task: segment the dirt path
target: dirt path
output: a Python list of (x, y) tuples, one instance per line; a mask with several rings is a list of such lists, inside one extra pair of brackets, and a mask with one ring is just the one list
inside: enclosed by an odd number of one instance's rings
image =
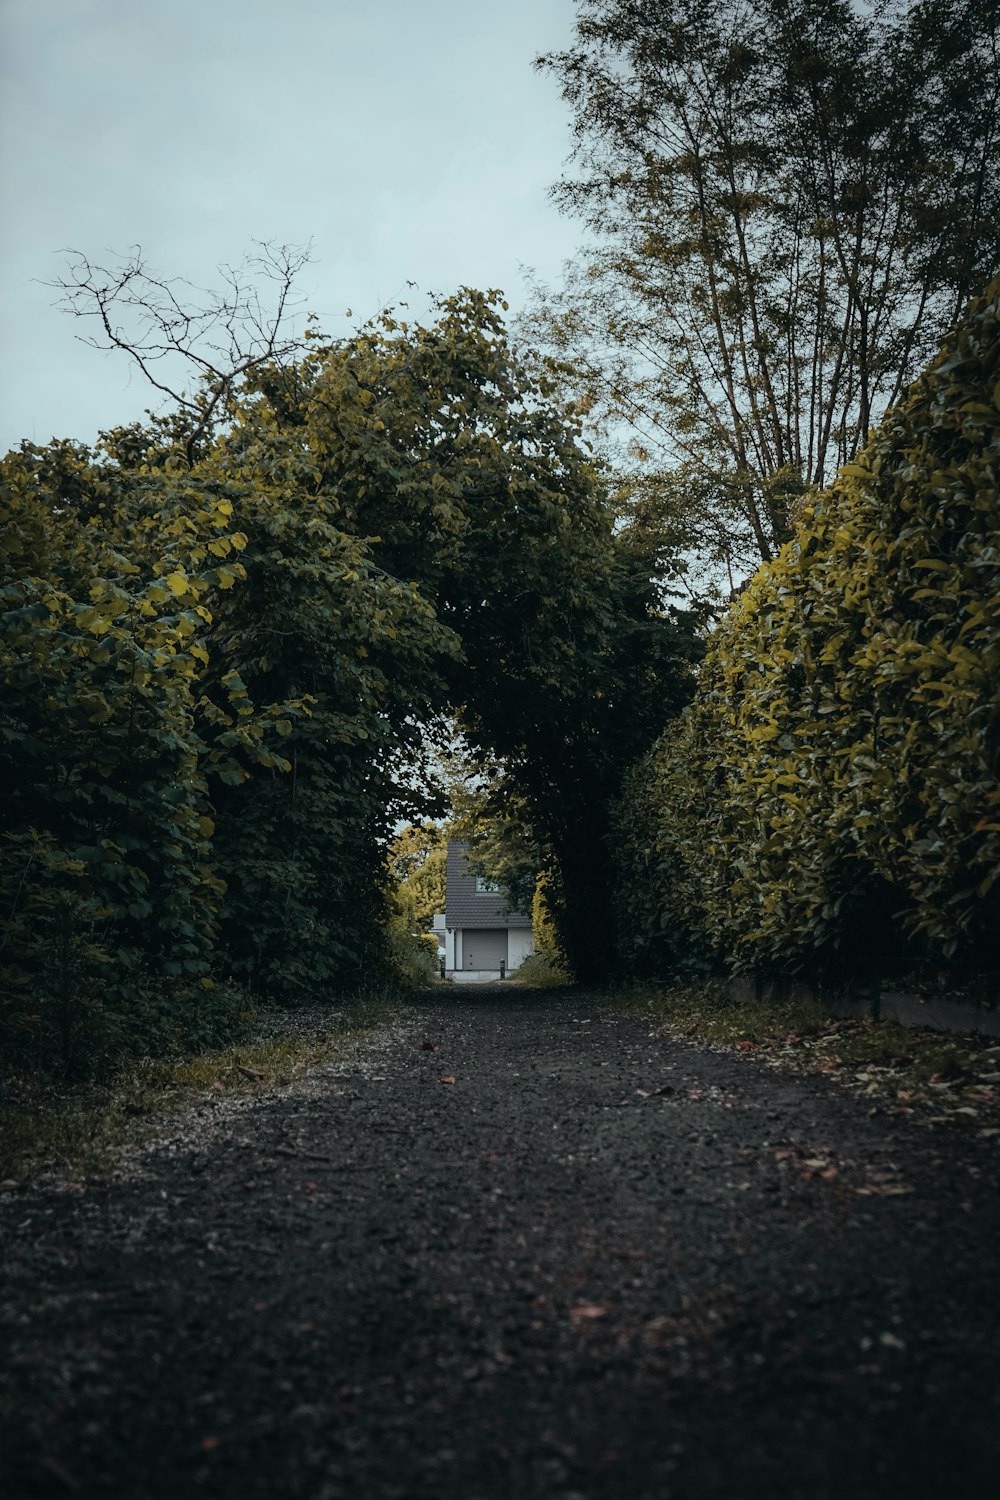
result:
[(1, 1323), (9, 1371), (0, 1412), (8, 1496), (266, 1497), (270, 1500), (622, 1500), (975, 1496), (992, 1492), (1000, 1450), (996, 1253), (1000, 1215), (990, 1143), (877, 1117), (830, 1085), (651, 1037), (645, 1021), (606, 1014), (581, 993), (505, 992), (427, 999), (413, 1033), (365, 1068), (239, 1114), (194, 1155), (151, 1157), (142, 1178), (73, 1192), (25, 1192), (0, 1204), (5, 1268)]

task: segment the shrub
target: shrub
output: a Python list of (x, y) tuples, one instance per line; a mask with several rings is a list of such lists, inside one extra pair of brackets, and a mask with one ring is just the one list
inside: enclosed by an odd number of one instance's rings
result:
[(731, 607), (713, 635), (694, 702), (635, 772), (617, 817), (626, 860), (622, 910), (637, 914), (636, 960), (707, 948), (741, 966), (803, 967), (839, 956), (866, 962), (889, 949), (905, 958), (982, 958), (1000, 919), (1000, 708), (1000, 502), (997, 477), (1000, 458), (1000, 279), (973, 307), (952, 341), (831, 486), (805, 510), (798, 532)]
[(553, 953), (535, 952), (526, 957), (512, 976), (520, 983), (533, 988), (560, 987), (574, 983), (573, 976), (565, 965)]

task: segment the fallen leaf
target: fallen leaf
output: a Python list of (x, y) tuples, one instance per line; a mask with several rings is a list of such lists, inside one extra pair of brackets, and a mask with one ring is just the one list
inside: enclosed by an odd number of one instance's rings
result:
[(439, 1044), (428, 1040), (423, 1040), (420, 1044), (420, 1050), (428, 1052), (436, 1052), (439, 1048)]
[(219, 1445), (219, 1437), (210, 1435), (203, 1438), (200, 1443), (200, 1447), (203, 1452), (211, 1452), (217, 1449)]
[(446, 1085), (454, 1085), (457, 1083), (457, 1079), (455, 1075), (446, 1075), (439, 1077), (437, 1081), (441, 1084)]
[(579, 1326), (587, 1322), (599, 1319), (607, 1315), (610, 1308), (605, 1304), (582, 1303), (570, 1309), (570, 1318), (574, 1326)]

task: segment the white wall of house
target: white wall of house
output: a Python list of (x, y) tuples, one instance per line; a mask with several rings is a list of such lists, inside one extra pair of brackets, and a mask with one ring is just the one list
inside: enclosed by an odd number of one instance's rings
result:
[(445, 950), (446, 970), (450, 971), (460, 967), (460, 941), (461, 935), (460, 930), (446, 929), (446, 946)]
[(525, 958), (534, 951), (534, 940), (532, 930), (525, 928), (510, 928), (508, 932), (508, 973), (518, 968)]

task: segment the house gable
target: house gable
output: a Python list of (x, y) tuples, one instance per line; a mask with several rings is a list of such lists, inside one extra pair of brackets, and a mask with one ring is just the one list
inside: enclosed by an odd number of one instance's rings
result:
[(531, 915), (508, 912), (503, 893), (478, 890), (475, 875), (469, 870), (467, 862), (469, 843), (463, 840), (451, 840), (447, 850), (445, 918), (447, 927), (453, 929), (531, 929)]

